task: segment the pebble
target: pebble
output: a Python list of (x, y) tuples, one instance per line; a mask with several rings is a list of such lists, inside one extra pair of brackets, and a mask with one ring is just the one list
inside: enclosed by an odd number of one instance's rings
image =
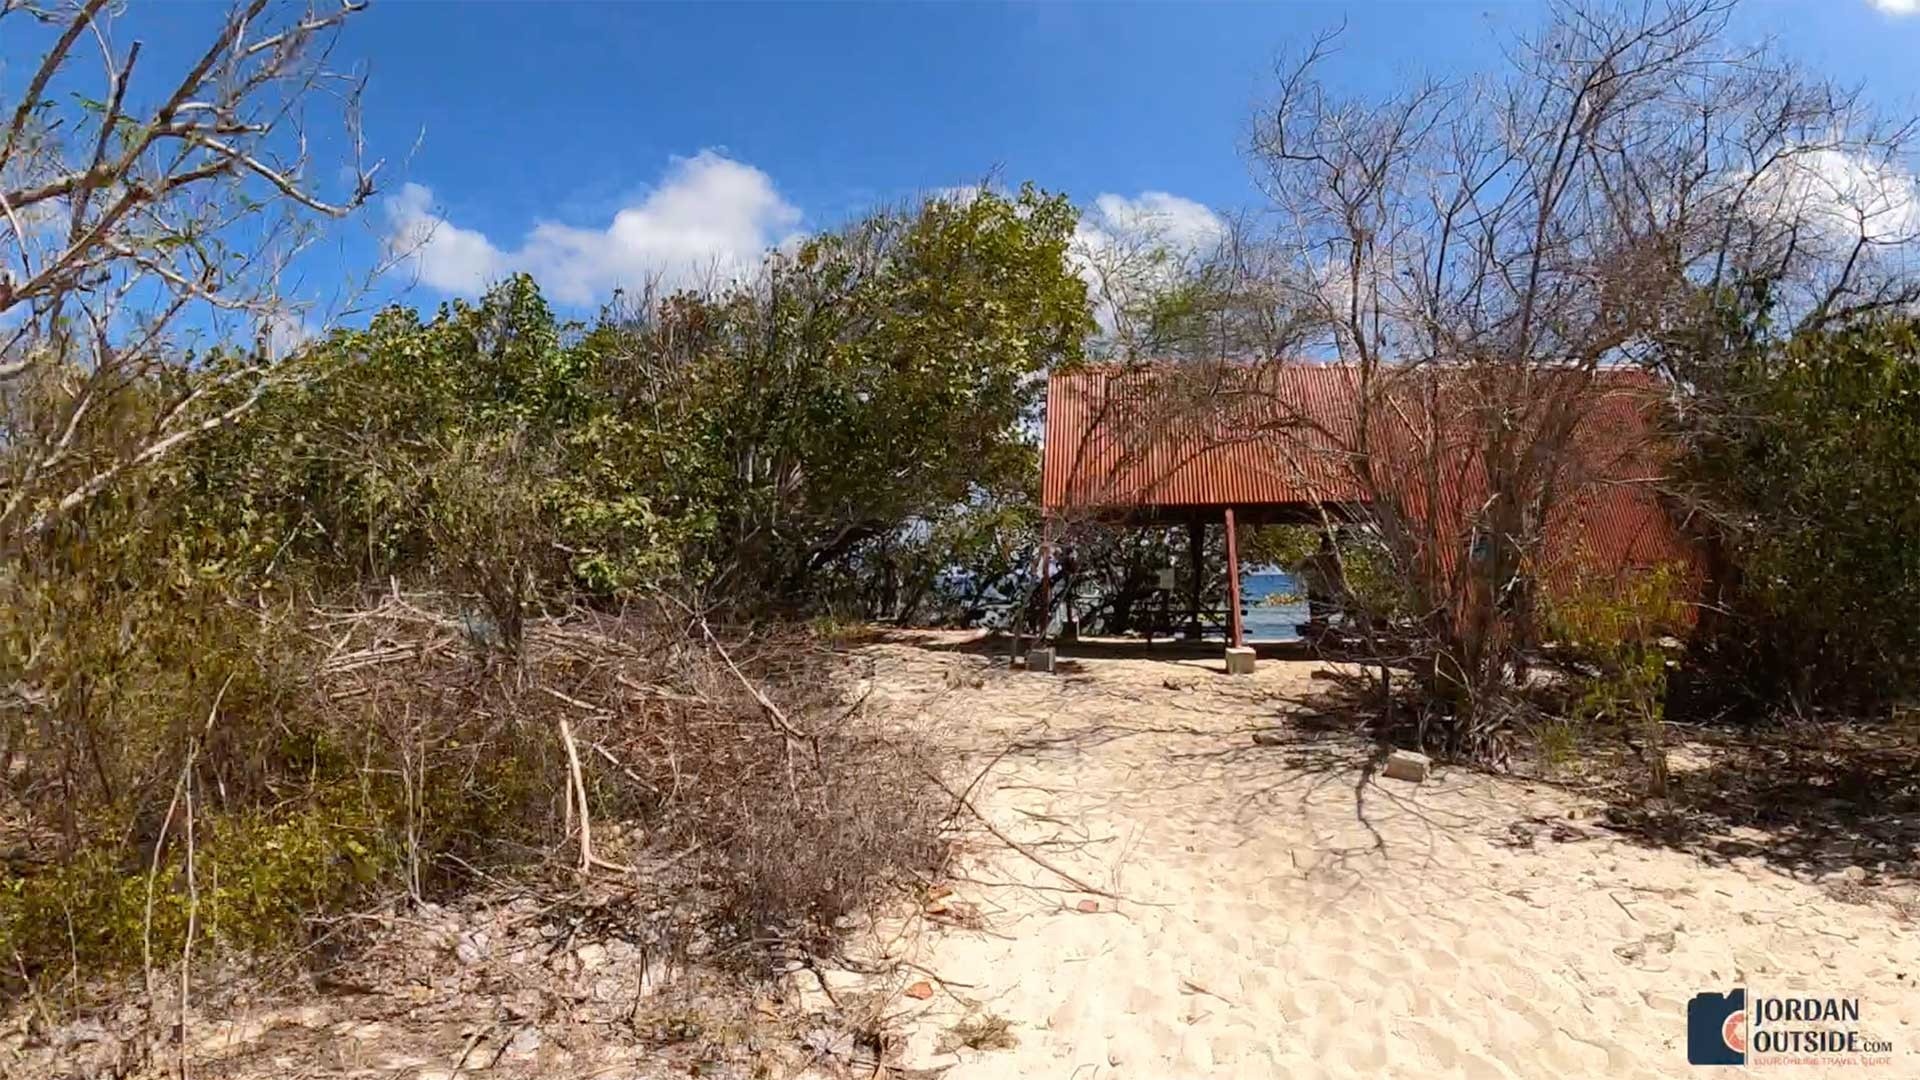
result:
[(489, 935), (484, 930), (476, 930), (461, 936), (455, 947), (456, 958), (464, 965), (471, 966), (478, 964), (487, 956), (490, 943)]
[(507, 1053), (518, 1056), (529, 1056), (535, 1054), (543, 1043), (537, 1028), (523, 1027), (517, 1031), (506, 1048)]
[(106, 1041), (108, 1034), (105, 1026), (97, 1021), (91, 1020), (80, 1020), (58, 1029), (53, 1033), (52, 1040), (56, 1045), (69, 1046)]

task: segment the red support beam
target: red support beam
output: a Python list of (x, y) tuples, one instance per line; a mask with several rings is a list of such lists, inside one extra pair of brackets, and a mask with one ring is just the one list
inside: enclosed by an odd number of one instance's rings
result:
[(1233, 508), (1229, 507), (1224, 510), (1226, 538), (1227, 570), (1229, 617), (1229, 644), (1237, 649), (1243, 645), (1243, 633), (1241, 609), (1241, 598), (1235, 517)]

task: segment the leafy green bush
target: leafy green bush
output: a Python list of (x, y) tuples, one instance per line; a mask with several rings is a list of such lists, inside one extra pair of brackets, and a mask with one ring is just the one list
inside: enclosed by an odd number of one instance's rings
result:
[(1678, 572), (1667, 566), (1623, 579), (1583, 579), (1572, 586), (1548, 591), (1543, 619), (1547, 633), (1588, 668), (1574, 683), (1569, 727), (1559, 726), (1544, 747), (1551, 754), (1568, 754), (1580, 728), (1603, 724), (1616, 726), (1642, 756), (1648, 770), (1648, 794), (1664, 798), (1669, 784), (1664, 744), (1665, 704), (1670, 666), (1667, 642), (1685, 624), (1686, 612)]
[(1913, 479), (1920, 474), (1920, 325), (1910, 319), (1888, 319), (1802, 333), (1776, 346), (1745, 337), (1715, 363), (1699, 365), (1697, 399), (1682, 433), (1691, 444), (1685, 472), (1714, 542), (1713, 595), (1694, 660), (1701, 683), (1727, 697), (1769, 708), (1780, 702), (1801, 713), (1832, 707), (1869, 715), (1920, 691), (1920, 503)]
[(70, 956), (95, 971), (133, 968), (150, 953), (161, 963), (178, 954), (186, 935), (190, 906), (206, 940), (218, 945), (261, 951), (307, 940), (309, 916), (337, 910), (391, 882), (398, 858), (385, 823), (370, 815), (358, 793), (336, 787), (302, 808), (220, 814), (196, 823), (193, 891), (187, 889), (185, 844), (176, 835), (159, 865), (131, 863), (127, 852), (103, 845), (86, 848), (51, 873), (15, 876), (0, 891), (0, 949), (34, 966), (53, 958)]

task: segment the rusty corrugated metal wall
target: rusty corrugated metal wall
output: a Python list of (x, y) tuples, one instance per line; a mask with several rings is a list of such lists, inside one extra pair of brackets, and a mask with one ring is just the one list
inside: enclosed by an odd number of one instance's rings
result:
[[(1488, 489), (1477, 426), (1486, 418), (1464, 369), (1401, 369), (1301, 363), (1261, 365), (1219, 364), (1087, 368), (1053, 375), (1049, 380), (1043, 462), (1043, 506), (1054, 515), (1173, 513), (1364, 503), (1366, 490), (1390, 492), (1403, 512), (1428, 522), (1438, 535), (1457, 530), (1465, 551), (1475, 509)], [(1547, 529), (1546, 576), (1561, 579), (1576, 571), (1607, 572), (1693, 562), (1693, 550), (1679, 535), (1653, 486), (1667, 455), (1653, 418), (1660, 401), (1659, 384), (1638, 372), (1538, 372), (1541, 412), (1527, 423), (1550, 423), (1554, 407), (1570, 410), (1573, 452), (1551, 470), (1560, 495)]]
[(1252, 373), (1227, 367), (1189, 378), (1166, 367), (1096, 368), (1055, 375), (1049, 381), (1042, 500), (1047, 509), (1149, 507), (1218, 507), (1342, 501), (1354, 492), (1350, 477), (1331, 450), (1335, 443), (1297, 421), (1344, 423), (1342, 406), (1355, 396), (1338, 385), (1336, 369), (1289, 366), (1272, 369), (1251, 386), (1234, 377)]

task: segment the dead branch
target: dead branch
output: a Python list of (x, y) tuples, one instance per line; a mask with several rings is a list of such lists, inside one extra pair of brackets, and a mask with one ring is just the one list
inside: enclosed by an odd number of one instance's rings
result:
[(956, 805), (964, 808), (991, 834), (1014, 851), (1083, 892), (1120, 901), (1126, 898), (1091, 885), (1074, 875), (1060, 868), (1022, 843), (1011, 838), (997, 827), (975, 806), (967, 795), (955, 790), (937, 775), (927, 772), (926, 776), (950, 796)]
[(558, 720), (558, 729), (567, 755), (570, 779), (569, 798), (577, 798), (578, 829), (580, 854), (578, 870), (583, 875), (589, 874), (595, 866), (621, 873), (633, 873), (633, 867), (599, 858), (594, 852), (591, 834), (591, 819), (588, 796), (584, 784), (577, 747), (568, 721), (563, 713)]
[[(0, 266), (0, 317), (10, 328), (0, 347), (0, 383), (13, 387), (5, 400), (10, 460), (0, 475), (0, 552), (10, 552), (95, 500), (127, 474), (148, 468), (254, 408), (282, 376), (250, 365), (223, 376), (181, 338), (188, 333), (281, 359), (265, 341), (308, 320), (307, 305), (281, 291), (282, 276), (325, 221), (351, 213), (372, 197), (378, 165), (360, 161), (359, 100), (363, 79), (327, 68), (333, 38), (364, 3), (346, 0), (330, 11), (283, 9), (264, 0), (240, 0), (208, 27), (203, 43), (175, 73), (159, 72), (136, 40), (123, 54), (113, 48), (118, 7), (98, 0), (60, 0), (35, 7), (36, 15), (59, 28), (0, 133)], [(320, 178), (333, 174), (309, 159), (306, 122), (325, 109), (348, 130), (354, 180), (345, 198), (322, 198)], [(155, 394), (159, 420), (143, 431), (109, 426), (121, 400)], [(135, 78), (163, 78), (150, 110), (129, 109)], [(77, 62), (88, 41), (98, 44), (101, 76)], [(224, 399), (213, 393), (237, 373), (252, 383)], [(364, 289), (349, 282), (343, 297)]]

